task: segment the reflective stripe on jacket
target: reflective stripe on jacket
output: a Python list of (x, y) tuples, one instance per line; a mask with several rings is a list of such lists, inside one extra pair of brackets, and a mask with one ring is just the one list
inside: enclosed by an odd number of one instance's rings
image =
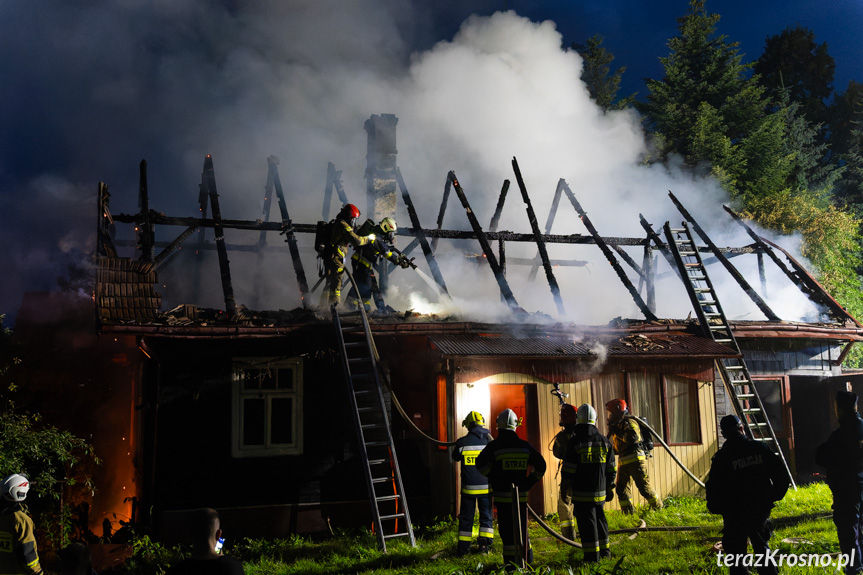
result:
[(580, 424), (575, 427), (574, 433), (569, 437), (567, 449), (561, 469), (561, 484), (569, 483), (572, 502), (581, 502), (604, 503), (607, 492), (613, 488), (616, 475), (616, 469), (612, 444), (593, 424)]
[(35, 531), (33, 523), (29, 516), (16, 505), (0, 513), (0, 574), (18, 574), (37, 575), (42, 573), (35, 538)]
[[(498, 437), (486, 446), (476, 459), (476, 469), (482, 474), (488, 477), (492, 490), (495, 502), (502, 503), (513, 503), (511, 484), (515, 484), (519, 489), (519, 501), (527, 502), (527, 493), (531, 486), (542, 478), (546, 470), (546, 463), (542, 455), (527, 442), (519, 438), (514, 430), (501, 430)], [(528, 473), (528, 467), (534, 468)]]
[(490, 491), (488, 479), (476, 469), (476, 459), (479, 454), (492, 440), (490, 433), (486, 428), (476, 425), (464, 436), (459, 438), (456, 442), (452, 455), (453, 460), (461, 463), (460, 477), (461, 481), (461, 494), (474, 496), (487, 495)]
[(633, 418), (625, 418), (610, 427), (609, 438), (614, 448), (614, 452), (618, 455), (618, 465), (622, 466), (644, 460), (646, 459), (646, 454), (641, 448), (642, 437), (639, 424)]

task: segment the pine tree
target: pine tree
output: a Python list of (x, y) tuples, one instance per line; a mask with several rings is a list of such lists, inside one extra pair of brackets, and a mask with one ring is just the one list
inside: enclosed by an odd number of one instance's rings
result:
[[(646, 117), (647, 124), (659, 138), (663, 158), (672, 153), (681, 155), (687, 165), (694, 166), (706, 161), (713, 165), (715, 173), (723, 174), (727, 183), (734, 179), (734, 175), (745, 171), (745, 166), (727, 164), (744, 162), (745, 158), (728, 147), (739, 144), (743, 138), (757, 128), (764, 118), (766, 103), (763, 87), (748, 73), (750, 66), (743, 63), (736, 44), (727, 42), (725, 36), (715, 34), (720, 15), (706, 13), (704, 0), (690, 0), (688, 14), (678, 19), (679, 35), (669, 40), (670, 55), (660, 59), (666, 71), (663, 80), (647, 79), (649, 93), (646, 103), (639, 103), (638, 108)], [(711, 131), (703, 131), (708, 125)]]
[(588, 39), (587, 44), (575, 44), (571, 46), (582, 56), (584, 63), (581, 78), (587, 86), (592, 99), (605, 111), (625, 108), (633, 103), (637, 94), (633, 94), (619, 100), (617, 98), (623, 73), (627, 67), (619, 67), (612, 74), (610, 65), (614, 59), (614, 55), (602, 46), (604, 40), (602, 36), (597, 34)]

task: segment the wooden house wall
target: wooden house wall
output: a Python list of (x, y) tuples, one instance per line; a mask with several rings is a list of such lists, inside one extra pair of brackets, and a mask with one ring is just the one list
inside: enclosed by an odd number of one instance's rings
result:
[[(489, 384), (536, 385), (540, 436), (533, 445), (545, 458), (548, 468), (542, 482), (542, 510), (537, 512), (547, 513), (556, 512), (560, 477), (559, 462), (551, 453), (553, 438), (559, 431), (559, 400), (549, 392), (553, 389), (550, 381), (526, 373), (510, 372), (488, 375), (498, 364), (491, 359), (483, 366), (482, 360), (472, 359), (464, 364), (456, 361), (455, 382), (456, 421), (460, 422), (469, 409), (477, 409), (464, 404), (479, 406), (488, 401), (488, 392), (481, 389)], [(670, 447), (675, 455), (697, 476), (703, 480), (709, 469), (711, 458), (717, 449), (717, 427), (712, 381), (700, 380), (697, 386), (698, 409), (701, 443), (692, 445), (677, 445)], [(662, 496), (698, 493), (699, 487), (673, 460), (658, 443), (649, 462), (649, 468), (654, 487)], [(604, 408), (595, 402), (590, 377), (576, 381), (558, 381), (561, 392), (568, 394), (567, 402), (576, 406), (588, 402), (597, 408), (599, 418), (605, 418)], [(712, 370), (706, 370), (689, 365), (682, 371), (689, 373), (712, 374)], [(561, 380), (565, 366), (559, 365), (547, 368), (546, 373), (555, 373)], [(637, 491), (635, 497), (636, 504), (646, 504)], [(496, 414), (487, 413), (491, 406), (485, 403), (487, 416), (492, 419)], [(614, 509), (619, 509), (617, 499), (608, 506)], [(511, 366), (504, 361), (504, 369)], [(462, 427), (458, 435), (466, 433)], [(475, 379), (475, 374), (485, 376)]]

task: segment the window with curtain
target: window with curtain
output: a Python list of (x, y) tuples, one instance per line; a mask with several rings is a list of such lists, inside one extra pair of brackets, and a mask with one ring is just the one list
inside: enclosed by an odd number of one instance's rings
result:
[(697, 385), (696, 380), (673, 375), (665, 375), (668, 412), (668, 440), (670, 444), (681, 443), (701, 443), (698, 414)]
[(597, 412), (597, 427), (602, 434), (608, 434), (606, 419), (605, 404), (612, 399), (625, 397), (622, 382), (622, 377), (618, 374), (598, 376), (593, 378), (593, 395), (595, 403), (593, 405)]
[(302, 364), (300, 359), (277, 359), (250, 358), (234, 360), (232, 390), (232, 457), (271, 456), (302, 453), (302, 392)]
[(628, 372), (630, 390), (630, 412), (634, 415), (646, 418), (648, 423), (661, 437), (665, 438), (665, 428), (662, 415), (662, 399), (659, 374), (655, 374)]

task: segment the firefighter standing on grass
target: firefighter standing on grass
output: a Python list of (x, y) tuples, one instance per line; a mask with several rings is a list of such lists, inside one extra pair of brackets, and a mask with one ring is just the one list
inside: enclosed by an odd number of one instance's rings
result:
[(563, 463), (561, 485), (567, 484), (572, 500), (572, 504), (586, 562), (597, 562), (601, 558), (610, 556), (609, 545), (609, 530), (603, 508), (605, 502), (613, 500), (616, 471), (613, 448), (609, 440), (599, 432), (595, 425), (597, 415), (595, 410), (590, 404), (583, 404), (578, 408), (576, 418), (577, 423), (569, 439)]
[(651, 485), (645, 451), (642, 446), (643, 439), (640, 426), (634, 417), (627, 417), (629, 413), (626, 403), (623, 399), (614, 399), (606, 403), (607, 419), (610, 440), (618, 457), (617, 466), (617, 482), (616, 491), (621, 509), (626, 514), (634, 514), (634, 507), (631, 499), (633, 482), (652, 508), (659, 509), (663, 507), (663, 503)]
[(723, 528), (722, 545), (724, 554), (735, 555), (730, 567), (730, 575), (748, 573), (744, 558), (747, 554), (747, 539), (751, 542), (754, 555), (762, 555), (758, 574), (777, 574), (777, 567), (766, 560), (771, 533), (770, 512), (775, 502), (783, 498), (790, 484), (790, 479), (784, 465), (777, 455), (764, 443), (748, 438), (745, 434), (741, 420), (736, 415), (727, 415), (720, 420), (720, 429), (726, 440), (722, 447), (713, 457), (706, 487), (707, 508), (711, 513), (723, 515)]
[(492, 502), (488, 479), (476, 469), (476, 459), (479, 454), (492, 440), (489, 430), (484, 427), (485, 421), (482, 414), (472, 410), (465, 418), (462, 425), (468, 429), (468, 433), (457, 440), (452, 455), (453, 461), (460, 462), (461, 497), (458, 526), (458, 539), (457, 554), (461, 556), (469, 553), (473, 536), (474, 513), (479, 509), (479, 533), (477, 542), (480, 553), (488, 553), (491, 546), (493, 535), (493, 525)]
[[(518, 505), (521, 521), (521, 530), (526, 540), (527, 526), (527, 497), (529, 489), (542, 478), (546, 470), (546, 463), (542, 455), (527, 442), (519, 438), (516, 433), (519, 422), (517, 415), (509, 408), (499, 414), (496, 420), (499, 433), (497, 438), (487, 445), (476, 458), (476, 468), (482, 474), (488, 477), (498, 518), (498, 527), (503, 547), (504, 566), (517, 562), (518, 537), (511, 519), (514, 505)], [(526, 552), (528, 564), (533, 561), (533, 555), (528, 541)], [(513, 484), (518, 488), (519, 500), (514, 501), (512, 488)]]
[(357, 248), (367, 244), (375, 239), (374, 234), (360, 236), (354, 232), (353, 227), (360, 214), (359, 208), (352, 204), (346, 204), (341, 210), (335, 219), (330, 221), (328, 225), (329, 230), (323, 247), (322, 256), (326, 283), (321, 298), (321, 306), (329, 307), (340, 303), (342, 277), (344, 273), (344, 259), (347, 253), (347, 248), (349, 244)]
[(373, 235), (375, 239), (356, 249), (352, 257), (352, 272), (356, 283), (359, 287), (359, 297), (355, 286), (351, 287), (347, 296), (348, 304), (352, 306), (358, 305), (360, 298), (366, 311), (370, 311), (372, 298), (378, 310), (382, 312), (388, 311), (382, 296), (375, 274), (375, 269), (383, 258), (405, 269), (410, 266), (409, 260), (401, 254), (397, 253), (393, 250), (394, 235), (397, 229), (396, 221), (390, 217), (384, 217), (377, 226), (370, 218), (356, 231), (359, 236)]
[[(562, 404), (560, 407), (559, 424), (563, 429), (555, 436), (552, 449), (553, 456), (562, 461), (566, 455), (568, 442), (577, 422), (577, 413), (575, 407), (570, 404)], [(561, 476), (558, 504), (559, 525), (561, 534), (570, 540), (574, 540), (573, 517), (573, 509), (569, 482)]]
[(853, 559), (846, 567), (846, 574), (855, 574), (863, 572), (863, 558), (861, 554), (863, 550), (863, 421), (857, 411), (857, 395), (849, 391), (839, 391), (836, 396), (835, 403), (839, 426), (816, 451), (816, 462), (827, 469), (827, 483), (831, 490), (833, 498), (833, 520), (836, 527), (839, 544), (842, 553)]
[(2, 495), (2, 504), (0, 504), (0, 573), (7, 575), (23, 574), (32, 575), (41, 575), (43, 571), (40, 564), (35, 537), (35, 528), (32, 520), (26, 512), (23, 503), (26, 498), (30, 485), (27, 478), (19, 474), (14, 474), (4, 478), (0, 487), (0, 495)]

